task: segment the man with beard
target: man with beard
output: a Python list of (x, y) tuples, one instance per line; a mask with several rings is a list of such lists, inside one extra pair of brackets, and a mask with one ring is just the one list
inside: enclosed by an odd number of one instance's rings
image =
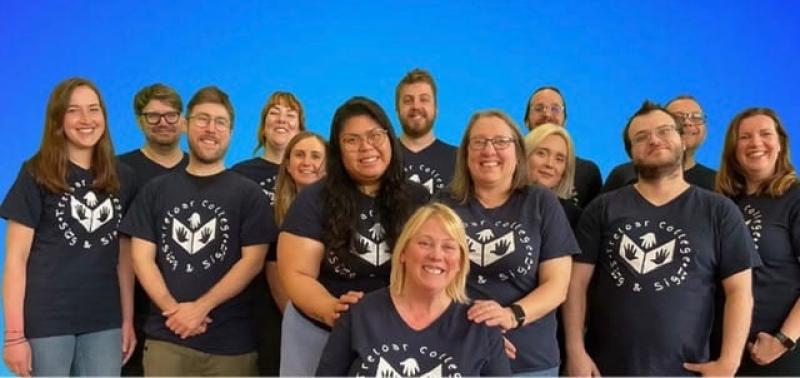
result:
[[(153, 178), (169, 172), (185, 169), (189, 159), (188, 155), (181, 150), (179, 144), (181, 134), (184, 128), (184, 121), (181, 115), (182, 109), (182, 101), (178, 93), (172, 88), (160, 83), (156, 83), (142, 88), (134, 97), (133, 106), (138, 125), (144, 134), (146, 141), (143, 147), (118, 156), (119, 161), (131, 167), (133, 175), (131, 179), (132, 193), (136, 193), (146, 183)], [(137, 282), (134, 294), (134, 327), (138, 341), (144, 339), (143, 326), (149, 310), (150, 300)], [(142, 364), (143, 342), (138, 342), (130, 360), (122, 368), (122, 376), (140, 376), (144, 374)]]
[(249, 284), (262, 270), (267, 247), (276, 237), (276, 229), (268, 203), (258, 184), (234, 172), (225, 170), (224, 157), (230, 141), (233, 126), (234, 112), (227, 95), (215, 87), (207, 87), (198, 91), (189, 103), (187, 111), (190, 155), (186, 169), (157, 177), (143, 187), (120, 225), (120, 232), (131, 236), (134, 267), (139, 281), (154, 303), (145, 324), (144, 372), (146, 376), (210, 375), (241, 376), (256, 374), (256, 344), (252, 293), (247, 289)]
[[(546, 123), (552, 123), (564, 127), (567, 117), (567, 109), (562, 95), (558, 88), (550, 86), (545, 86), (537, 89), (533, 92), (527, 104), (524, 120), (529, 130)], [(575, 170), (573, 203), (584, 209), (599, 193), (602, 187), (602, 178), (597, 164), (590, 160), (575, 156)]]
[[(704, 141), (707, 133), (706, 126), (706, 116), (696, 99), (688, 95), (683, 95), (673, 98), (665, 108), (679, 120), (682, 137), (686, 149), (684, 155), (684, 177), (687, 182), (708, 190), (714, 191), (716, 171), (696, 162), (695, 157), (697, 151)], [(635, 183), (638, 178), (632, 162), (628, 162), (615, 167), (607, 178), (603, 191), (607, 192), (623, 186)]]
[(438, 193), (451, 181), (455, 167), (456, 153), (456, 147), (435, 138), (433, 131), (433, 124), (435, 120), (437, 108), (436, 97), (436, 88), (433, 78), (427, 71), (420, 69), (414, 69), (405, 75), (396, 87), (396, 109), (403, 131), (400, 137), (404, 162), (404, 169), (408, 179), (421, 184), (432, 194)]
[[(753, 302), (751, 291), (751, 270), (759, 261), (743, 220), (735, 205), (727, 198), (688, 184), (683, 177), (683, 143), (677, 128), (677, 119), (664, 108), (647, 101), (629, 120), (623, 134), (625, 145), (638, 172), (638, 183), (600, 196), (586, 208), (575, 232), (583, 254), (575, 255), (568, 297), (564, 309), (568, 374), (581, 376), (600, 375), (678, 376), (699, 373), (705, 376), (732, 376), (738, 367), (749, 327)], [(718, 360), (709, 361), (709, 334), (714, 316), (723, 316), (723, 351)], [(714, 294), (721, 290), (725, 299), (723, 314), (714, 314)]]

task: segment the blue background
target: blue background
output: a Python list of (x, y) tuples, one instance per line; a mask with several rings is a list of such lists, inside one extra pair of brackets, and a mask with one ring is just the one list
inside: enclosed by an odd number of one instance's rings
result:
[[(397, 82), (410, 69), (421, 66), (434, 74), (438, 87), (437, 136), (456, 145), (470, 115), (481, 108), (500, 108), (521, 123), (531, 90), (543, 85), (557, 85), (565, 95), (569, 115), (567, 126), (576, 141), (579, 156), (596, 160), (605, 176), (617, 164), (627, 160), (620, 135), (625, 122), (646, 97), (663, 103), (679, 93), (696, 95), (708, 115), (708, 138), (697, 160), (716, 169), (726, 125), (736, 112), (750, 106), (774, 107), (790, 131), (792, 149), (798, 152), (797, 128), (800, 123), (800, 109), (793, 91), (800, 86), (798, 47), (800, 40), (800, 1), (623, 2), (619, 1), (568, 2), (451, 2), (409, 1), (399, 2), (313, 1), (305, 3), (254, 1), (227, 2), (163, 1), (110, 2), (76, 1), (25, 2), (13, 0), (0, 2), (0, 125), (3, 133), (0, 166), (0, 193), (7, 193), (22, 162), (33, 154), (40, 143), (47, 97), (56, 83), (70, 76), (83, 76), (96, 81), (108, 106), (109, 123), (117, 153), (140, 147), (143, 142), (132, 112), (132, 96), (143, 86), (160, 81), (177, 88), (186, 102), (198, 88), (214, 83), (230, 94), (236, 110), (236, 127), (227, 159), (228, 165), (253, 156), (258, 115), (269, 94), (278, 89), (293, 91), (305, 106), (308, 127), (327, 136), (334, 108), (353, 95), (364, 95), (379, 101), (396, 122), (393, 94)], [(5, 235), (5, 223), (0, 221), (0, 232)]]

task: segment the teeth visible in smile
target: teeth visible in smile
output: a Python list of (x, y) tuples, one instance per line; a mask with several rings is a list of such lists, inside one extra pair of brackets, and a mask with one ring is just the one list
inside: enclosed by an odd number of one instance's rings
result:
[(202, 139), (201, 142), (202, 143), (206, 145), (212, 146), (216, 146), (217, 144), (218, 143), (214, 140), (210, 139)]
[(368, 164), (377, 161), (377, 157), (371, 157), (367, 158), (364, 158), (360, 160), (362, 164), (363, 163)]
[(94, 128), (78, 128), (77, 131), (82, 134), (91, 134), (94, 130)]
[(762, 151), (754, 151), (756, 152), (751, 152), (747, 153), (747, 157), (754, 158), (758, 158), (766, 155), (766, 153)]
[(499, 163), (495, 161), (491, 161), (489, 162), (484, 162), (480, 163), (481, 166), (488, 167), (494, 167), (499, 166)]
[(428, 273), (434, 274), (438, 275), (443, 273), (444, 271), (443, 269), (434, 267), (424, 266), (423, 265), (423, 270), (424, 270)]

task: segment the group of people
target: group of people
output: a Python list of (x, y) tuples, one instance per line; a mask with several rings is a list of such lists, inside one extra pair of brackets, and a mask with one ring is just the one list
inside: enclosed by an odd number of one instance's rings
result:
[[(383, 107), (367, 97), (352, 97), (335, 110), (328, 140), (306, 129), (303, 105), (291, 92), (274, 92), (260, 114), (255, 157), (226, 169), (224, 159), (234, 128), (234, 108), (225, 92), (214, 86), (199, 89), (184, 108), (180, 95), (164, 84), (150, 85), (137, 92), (132, 106), (146, 142), (141, 148), (115, 157), (103, 99), (93, 82), (75, 77), (57, 84), (49, 99), (41, 148), (23, 167), (0, 208), (0, 215), (8, 221), (3, 297), (5, 318), (4, 361), (17, 375), (185, 375), (380, 376), (735, 375), (800, 375), (800, 353), (794, 348), (800, 334), (800, 186), (789, 156), (788, 134), (775, 112), (766, 108), (745, 109), (729, 123), (718, 173), (693, 159), (706, 136), (706, 116), (693, 96), (678, 96), (663, 107), (647, 100), (630, 118), (621, 133), (630, 161), (615, 168), (603, 184), (597, 164), (578, 157), (566, 124), (567, 106), (558, 87), (537, 88), (526, 103), (525, 136), (512, 118), (500, 110), (478, 111), (470, 118), (458, 147), (436, 139), (437, 89), (431, 74), (416, 68), (399, 80), (394, 104), (402, 131), (398, 137)], [(189, 152), (181, 151), (179, 139), (186, 132)]]

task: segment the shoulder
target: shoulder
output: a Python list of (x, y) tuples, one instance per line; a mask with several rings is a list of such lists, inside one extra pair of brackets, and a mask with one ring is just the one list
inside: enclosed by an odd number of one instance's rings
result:
[(433, 145), (431, 145), (437, 149), (437, 150), (450, 153), (454, 153), (457, 151), (457, 147), (453, 145), (449, 144), (445, 142), (440, 139), (436, 139)]
[(353, 311), (353, 316), (357, 316), (361, 314), (369, 315), (388, 310), (394, 310), (390, 294), (388, 288), (385, 287), (365, 294), (363, 298), (356, 303), (349, 311)]
[(241, 161), (235, 164), (231, 167), (231, 170), (236, 171), (240, 171), (244, 169), (253, 168), (259, 166), (259, 161), (264, 159), (257, 158), (253, 158)]
[(576, 169), (583, 169), (587, 171), (592, 171), (592, 172), (596, 171), (599, 175), (599, 167), (594, 161), (582, 158), (578, 156), (575, 157), (576, 165)]
[(135, 161), (140, 160), (143, 156), (140, 150), (139, 149), (135, 149), (122, 154), (121, 154), (117, 156), (118, 160), (119, 160), (126, 163), (127, 164), (131, 164)]

